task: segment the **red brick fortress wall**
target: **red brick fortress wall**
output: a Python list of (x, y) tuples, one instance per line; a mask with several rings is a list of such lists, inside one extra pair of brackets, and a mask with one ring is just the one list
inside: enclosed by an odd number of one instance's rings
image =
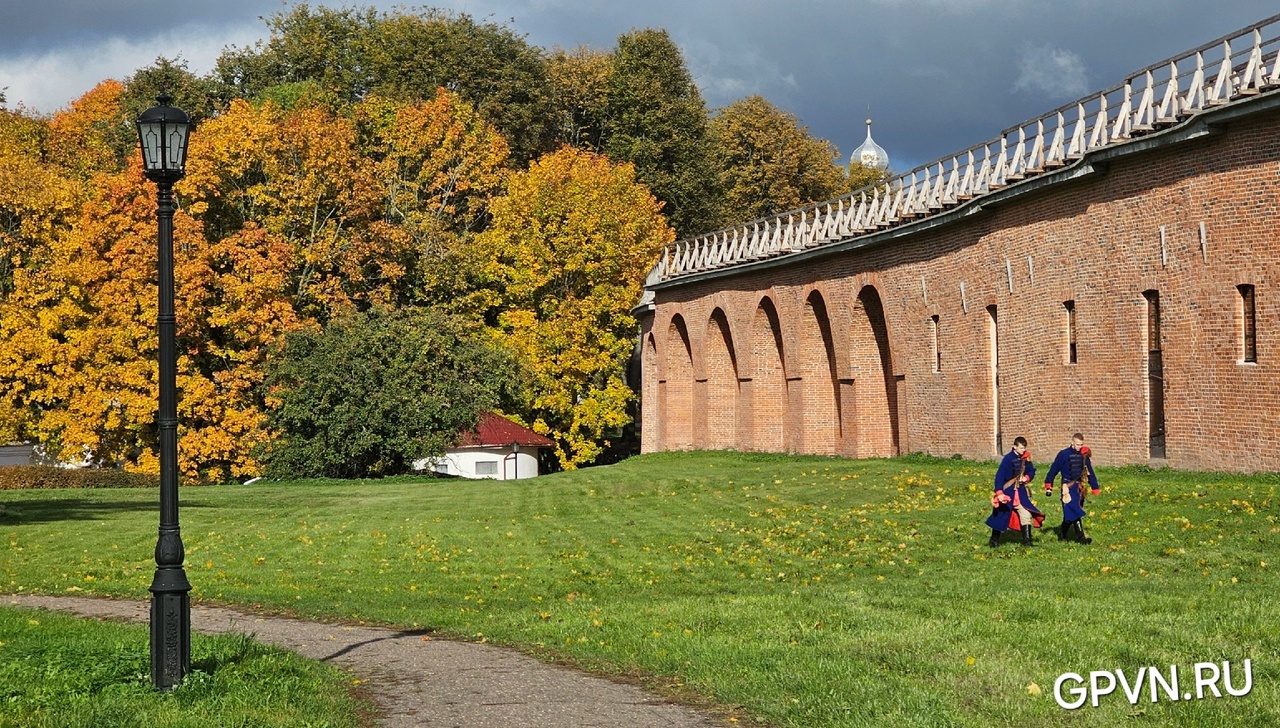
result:
[[(1089, 161), (1094, 172), (981, 204), (978, 211), (859, 247), (654, 285), (655, 309), (643, 328), (643, 449), (723, 448), (869, 456), (914, 452), (990, 459), (1023, 434), (1040, 461), (1068, 444), (1072, 432), (1083, 431), (1100, 464), (1152, 463), (1187, 469), (1280, 471), (1280, 104), (1259, 104), (1258, 110), (1168, 144), (1148, 143)], [(1253, 287), (1255, 361), (1245, 361), (1244, 292)], [(1163, 441), (1151, 431), (1163, 403)]]

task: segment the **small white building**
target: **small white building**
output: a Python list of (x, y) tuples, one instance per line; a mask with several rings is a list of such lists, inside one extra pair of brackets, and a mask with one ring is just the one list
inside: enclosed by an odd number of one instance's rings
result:
[(0, 445), (0, 466), (19, 465), (27, 465), (36, 464), (37, 456), (34, 445), (30, 443), (10, 443)]
[(0, 466), (21, 465), (44, 465), (71, 469), (93, 467), (95, 464), (88, 448), (83, 448), (79, 457), (71, 460), (59, 460), (49, 456), (42, 442), (20, 442), (0, 443)]
[(484, 478), (502, 480), (534, 478), (538, 475), (539, 454), (542, 448), (554, 447), (553, 441), (496, 413), (486, 412), (481, 415), (474, 431), (463, 434), (456, 446), (447, 450), (443, 458), (418, 460), (413, 464), (416, 470), (432, 470), (438, 473), (469, 478)]

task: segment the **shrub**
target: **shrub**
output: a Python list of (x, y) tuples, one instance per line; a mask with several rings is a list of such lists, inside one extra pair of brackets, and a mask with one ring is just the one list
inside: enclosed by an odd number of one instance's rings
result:
[(159, 476), (125, 471), (116, 469), (73, 469), (36, 465), (15, 465), (0, 467), (0, 490), (36, 489), (129, 488), (159, 487)]
[(416, 459), (441, 455), (460, 433), (475, 426), (480, 411), (511, 401), (520, 378), (509, 355), (487, 340), (477, 326), (430, 310), (372, 310), (332, 320), (323, 332), (301, 331), (289, 335), (277, 355), (268, 361), (266, 386), (270, 426), (277, 436), (264, 450), (267, 478), (364, 478), (407, 473)]

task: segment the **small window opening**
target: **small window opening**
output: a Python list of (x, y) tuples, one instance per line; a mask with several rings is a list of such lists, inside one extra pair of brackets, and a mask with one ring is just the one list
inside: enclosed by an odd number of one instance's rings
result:
[(1066, 324), (1067, 364), (1077, 364), (1077, 343), (1076, 312), (1075, 303), (1073, 300), (1064, 302), (1064, 306), (1066, 314)]
[(1249, 363), (1257, 363), (1255, 291), (1255, 287), (1249, 283), (1237, 286), (1241, 296), (1242, 344), (1243, 361)]
[(939, 316), (934, 314), (931, 318), (933, 361), (933, 371), (937, 373), (941, 372), (941, 354), (939, 336)]
[(1161, 316), (1159, 291), (1150, 290), (1143, 293), (1147, 301), (1147, 321), (1148, 351), (1161, 351)]

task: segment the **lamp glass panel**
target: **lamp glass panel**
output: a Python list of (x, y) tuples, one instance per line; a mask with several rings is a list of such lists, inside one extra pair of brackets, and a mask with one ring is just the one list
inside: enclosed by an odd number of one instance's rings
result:
[(141, 123), (139, 127), (141, 143), (143, 152), (145, 169), (150, 170), (162, 169), (163, 161), (163, 148), (161, 135), (162, 129), (162, 124), (156, 123)]
[(183, 171), (185, 162), (188, 125), (179, 123), (171, 126), (166, 129), (167, 136), (165, 169), (173, 171)]

